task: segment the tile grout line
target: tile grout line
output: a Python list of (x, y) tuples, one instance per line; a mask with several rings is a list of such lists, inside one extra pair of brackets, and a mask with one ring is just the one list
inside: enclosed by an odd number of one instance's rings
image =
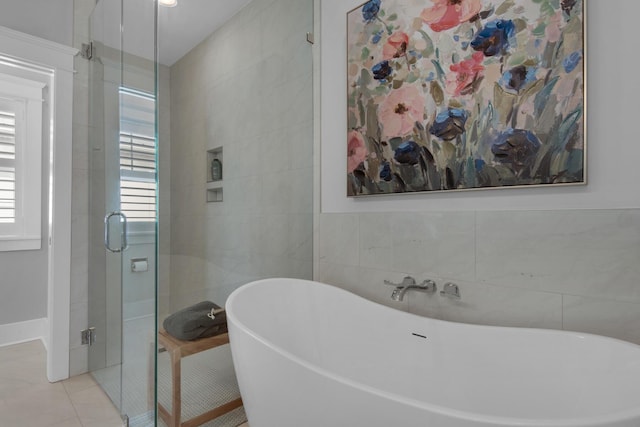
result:
[(69, 391), (64, 383), (64, 381), (68, 381), (69, 379), (63, 381), (63, 384), (62, 384), (68, 399), (72, 406), (74, 411), (76, 420), (77, 420), (80, 425), (81, 426), (85, 426), (84, 425), (80, 417), (75, 404), (69, 393)]

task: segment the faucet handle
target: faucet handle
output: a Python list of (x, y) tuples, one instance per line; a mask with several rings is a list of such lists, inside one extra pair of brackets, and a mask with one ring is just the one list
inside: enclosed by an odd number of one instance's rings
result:
[(443, 289), (440, 293), (441, 296), (444, 296), (455, 299), (461, 299), (461, 295), (460, 293), (459, 286), (458, 285), (451, 282), (448, 282), (444, 284)]
[(435, 293), (437, 290), (437, 286), (436, 282), (430, 279), (425, 279), (421, 284), (417, 286), (422, 289), (428, 293)]
[(384, 280), (384, 284), (397, 287), (403, 287), (412, 286), (416, 284), (416, 282), (414, 278), (410, 276), (406, 276), (402, 281), (402, 282), (397, 284), (392, 282), (388, 280)]

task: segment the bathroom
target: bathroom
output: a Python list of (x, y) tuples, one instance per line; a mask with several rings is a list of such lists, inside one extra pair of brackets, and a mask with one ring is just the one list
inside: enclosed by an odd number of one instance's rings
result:
[[(168, 314), (206, 298), (221, 304), (242, 284), (266, 277), (294, 277), (332, 284), (392, 308), (439, 319), (476, 324), (570, 330), (608, 336), (640, 344), (640, 302), (637, 267), (640, 250), (638, 190), (631, 189), (640, 172), (631, 164), (638, 156), (631, 115), (638, 88), (634, 72), (637, 60), (631, 55), (633, 18), (639, 6), (630, 0), (618, 0), (615, 8), (601, 0), (588, 1), (587, 53), (588, 67), (588, 182), (583, 187), (531, 188), (360, 198), (346, 197), (344, 174), (345, 15), (362, 1), (256, 0), (241, 3), (227, 23), (173, 63), (160, 65), (157, 84), (158, 120), (158, 234), (148, 239), (149, 230), (138, 230), (115, 270), (123, 288), (110, 298), (120, 302), (111, 345), (106, 345), (98, 328), (95, 346), (82, 345), (80, 331), (94, 325), (92, 302), (106, 302), (90, 288), (111, 261), (104, 252), (101, 225), (105, 214), (105, 197), (94, 185), (104, 185), (93, 166), (105, 160), (91, 133), (100, 130), (89, 102), (96, 96), (93, 78), (96, 62), (78, 55), (74, 57), (71, 180), (68, 327), (68, 376), (75, 377), (94, 371), (121, 414), (129, 414), (132, 426), (142, 419), (137, 390), (147, 384), (148, 337), (153, 334), (156, 305), (159, 325)], [(92, 38), (90, 21), (95, 7), (95, 0), (61, 1), (62, 9), (34, 0), (40, 13), (29, 14), (28, 2), (2, 1), (0, 25), (79, 49)], [(38, 321), (47, 317), (46, 270), (24, 267), (46, 262), (49, 253), (8, 252), (0, 253), (0, 268), (12, 282), (3, 292), (2, 326)], [(394, 301), (384, 279), (398, 283), (406, 276), (459, 284), (461, 300), (414, 292), (407, 293), (403, 301)], [(131, 89), (154, 93), (154, 64), (123, 55), (115, 59)], [(134, 38), (127, 31), (133, 24), (153, 28), (153, 13), (140, 22), (130, 18), (128, 8), (105, 11), (103, 34), (117, 32), (124, 15), (124, 51)], [(222, 183), (212, 180), (209, 157), (221, 153)], [(159, 11), (158, 26), (168, 25), (184, 0), (174, 7)], [(115, 356), (115, 382), (99, 366)], [(131, 260), (146, 258), (146, 271), (131, 272)], [(247, 420), (239, 413), (237, 420), (223, 420), (211, 425), (238, 425)], [(617, 148), (605, 156), (603, 140)], [(100, 120), (118, 120), (100, 109)], [(44, 295), (36, 305), (29, 303), (35, 294)], [(158, 354), (159, 370), (167, 354)], [(169, 41), (160, 34), (159, 47)], [(229, 354), (219, 355), (228, 365)], [(46, 25), (53, 18), (60, 26)], [(606, 51), (607, 61), (597, 57)]]

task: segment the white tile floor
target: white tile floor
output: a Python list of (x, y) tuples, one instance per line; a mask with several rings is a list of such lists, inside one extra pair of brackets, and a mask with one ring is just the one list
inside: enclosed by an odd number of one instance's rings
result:
[[(46, 377), (46, 353), (43, 345), (39, 340), (0, 348), (0, 426), (29, 427), (121, 427), (122, 423), (119, 413), (108, 397), (88, 373), (56, 383), (49, 383)], [(249, 427), (247, 422), (237, 427)]]
[(39, 340), (0, 348), (0, 426), (33, 427), (122, 427), (120, 415), (104, 392), (97, 385), (91, 376), (86, 374), (55, 383), (49, 383), (46, 377), (46, 353), (43, 345)]

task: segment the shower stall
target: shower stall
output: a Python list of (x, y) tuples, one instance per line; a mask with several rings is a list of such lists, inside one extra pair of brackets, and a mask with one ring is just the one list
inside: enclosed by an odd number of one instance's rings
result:
[[(248, 3), (180, 59), (170, 64), (162, 63), (162, 27), (174, 24), (175, 8), (163, 8), (154, 0), (98, 0), (90, 18), (90, 41), (83, 48), (89, 72), (89, 205), (88, 328), (84, 335), (89, 346), (88, 366), (92, 375), (130, 425), (139, 426), (166, 425), (157, 414), (157, 402), (171, 408), (171, 367), (167, 353), (157, 346), (157, 332), (168, 314), (205, 299), (223, 305), (234, 288), (257, 278), (281, 276), (311, 279), (313, 270), (313, 71), (312, 48), (305, 35), (313, 30), (313, 0), (253, 0)], [(239, 395), (228, 345), (184, 358), (182, 364), (182, 420), (190, 419)], [(234, 427), (246, 421), (242, 407), (209, 422), (205, 426)], [(213, 171), (213, 160), (220, 169)]]

